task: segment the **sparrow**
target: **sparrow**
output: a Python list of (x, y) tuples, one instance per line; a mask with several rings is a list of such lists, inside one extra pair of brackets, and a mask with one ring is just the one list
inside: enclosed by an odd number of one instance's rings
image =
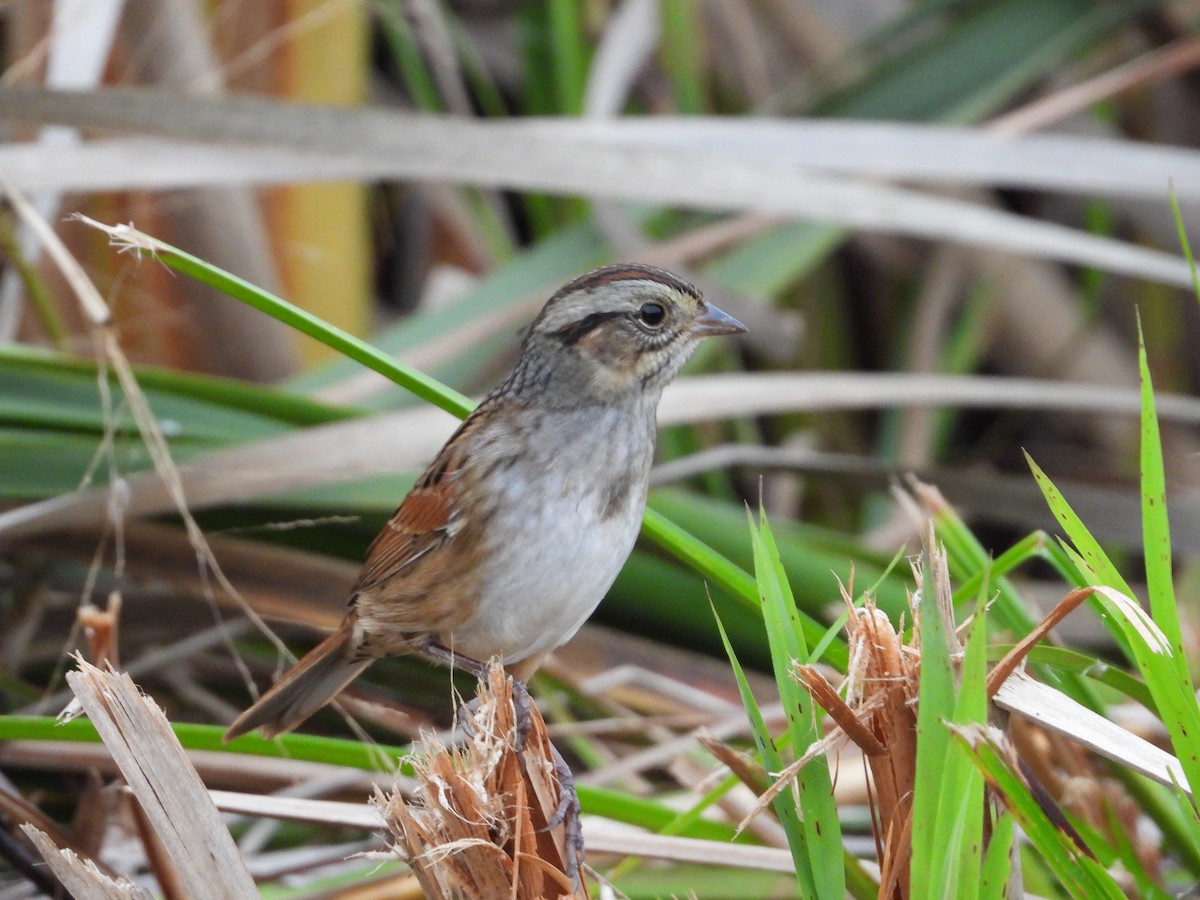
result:
[(417, 482), (370, 547), (340, 628), (307, 654), (227, 729), (226, 741), (258, 728), (267, 738), (291, 730), (321, 708), (377, 658), (413, 653), (481, 675), (486, 661), (496, 656), (522, 685), (550, 652), (571, 638), (603, 599), (633, 548), (644, 511), (656, 439), (656, 411), (662, 393), (704, 337), (745, 332), (744, 325), (706, 301), (695, 287), (664, 269), (626, 264), (601, 268), (574, 279), (552, 295), (526, 333), (515, 368), (458, 428)]

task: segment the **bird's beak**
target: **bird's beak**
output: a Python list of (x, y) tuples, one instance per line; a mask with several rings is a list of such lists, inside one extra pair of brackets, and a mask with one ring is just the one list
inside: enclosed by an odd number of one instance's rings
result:
[(748, 329), (743, 324), (714, 305), (705, 302), (703, 313), (693, 321), (689, 330), (690, 334), (695, 337), (703, 337), (746, 332)]

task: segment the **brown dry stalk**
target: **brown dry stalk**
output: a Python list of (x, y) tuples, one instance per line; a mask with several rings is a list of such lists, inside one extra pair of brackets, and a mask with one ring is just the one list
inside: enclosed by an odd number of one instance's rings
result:
[(1049, 635), (1054, 628), (1083, 602), (1095, 593), (1095, 588), (1087, 587), (1073, 590), (1051, 610), (1049, 614), (1023, 639), (1013, 647), (990, 672), (987, 681), (987, 695), (990, 701), (1002, 685), (1023, 662), (1034, 646)]
[(852, 662), (850, 704), (861, 709), (877, 707), (862, 723), (883, 749), (866, 756), (874, 787), (874, 815), (877, 841), (882, 844), (882, 884), (894, 883), (899, 887), (894, 896), (907, 896), (909, 851), (907, 820), (911, 818), (911, 802), (915, 776), (916, 752), (916, 711), (914, 703), (919, 681), (919, 655), (907, 651), (885, 614), (868, 601), (861, 609), (851, 609), (848, 625)]
[(560, 793), (552, 749), (541, 714), (529, 703), (530, 729), (518, 751), (512, 681), (496, 663), (478, 689), (478, 702), (471, 719), (471, 733), (462, 747), (448, 747), (432, 737), (425, 740), (426, 752), (415, 762), (417, 786), (414, 798), (406, 800), (401, 791), (377, 792), (375, 801), (395, 841), (395, 850), (407, 861), (429, 898), (587, 898), (583, 878), (575, 889), (567, 873), (570, 850), (562, 823), (543, 831), (557, 810)]
[[(707, 730), (702, 730), (696, 734), (697, 742), (733, 773), (757, 795), (762, 795), (770, 780), (767, 772), (759, 763), (748, 755), (735, 749)], [(767, 804), (757, 805), (751, 815), (757, 812)]]
[(99, 668), (110, 664), (114, 669), (119, 667), (119, 625), (122, 600), (119, 592), (113, 591), (109, 596), (106, 608), (102, 610), (89, 602), (80, 607), (77, 613), (77, 619), (87, 642), (91, 662)]
[(797, 664), (793, 670), (796, 678), (812, 697), (833, 719), (849, 739), (855, 743), (868, 756), (879, 756), (887, 753), (887, 748), (860, 718), (860, 711), (851, 708), (840, 696), (837, 691), (820, 670), (816, 666)]

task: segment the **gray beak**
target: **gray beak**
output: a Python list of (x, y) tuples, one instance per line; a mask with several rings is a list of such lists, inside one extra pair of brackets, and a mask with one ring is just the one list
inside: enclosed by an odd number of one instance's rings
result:
[(689, 332), (693, 337), (702, 337), (741, 333), (748, 330), (743, 324), (714, 305), (704, 302), (704, 312), (692, 322)]

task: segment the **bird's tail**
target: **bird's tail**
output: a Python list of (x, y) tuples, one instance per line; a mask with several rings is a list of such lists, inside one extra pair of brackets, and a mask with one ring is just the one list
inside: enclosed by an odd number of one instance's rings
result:
[(222, 737), (225, 743), (256, 729), (261, 729), (263, 736), (269, 738), (293, 729), (327, 703), (373, 661), (359, 658), (352, 650), (352, 625), (346, 623), (306, 655), (254, 704), (235, 720)]

